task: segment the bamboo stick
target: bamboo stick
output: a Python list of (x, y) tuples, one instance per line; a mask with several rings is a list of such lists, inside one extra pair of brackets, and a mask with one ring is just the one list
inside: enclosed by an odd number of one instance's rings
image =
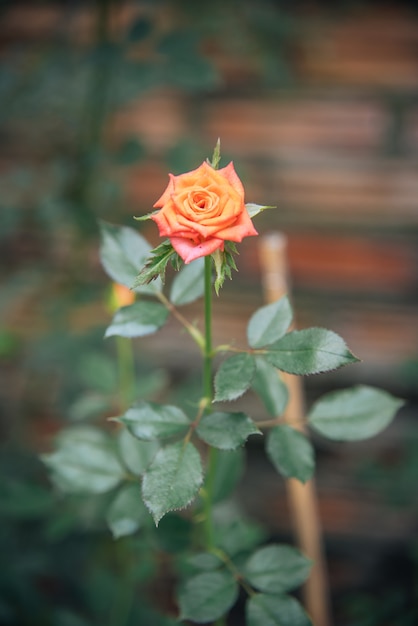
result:
[[(303, 589), (303, 594), (305, 606), (315, 626), (331, 626), (329, 603), (328, 583), (322, 543), (320, 522), (317, 507), (317, 496), (313, 479), (304, 484), (295, 479), (286, 480), (289, 501), (294, 524), (296, 539), (300, 548), (313, 562), (311, 574)], [(273, 302), (286, 294), (290, 295), (288, 276), (286, 249), (286, 237), (280, 233), (272, 233), (261, 238), (260, 245), (260, 258), (265, 298), (267, 302)], [(285, 419), (288, 424), (304, 432), (303, 420), (305, 415), (303, 391), (300, 378), (286, 373), (280, 373), (289, 390), (289, 402), (285, 412)]]

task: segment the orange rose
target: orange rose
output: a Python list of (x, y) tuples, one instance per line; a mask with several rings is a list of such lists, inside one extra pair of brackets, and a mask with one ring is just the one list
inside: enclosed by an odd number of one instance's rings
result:
[(254, 227), (244, 204), (244, 188), (234, 169), (233, 163), (217, 171), (205, 161), (197, 169), (177, 176), (169, 174), (170, 180), (165, 192), (153, 206), (162, 210), (151, 216), (158, 226), (160, 236), (168, 236), (173, 247), (186, 264), (197, 258), (209, 255), (218, 250), (223, 250), (225, 241), (240, 242), (244, 237), (258, 234)]

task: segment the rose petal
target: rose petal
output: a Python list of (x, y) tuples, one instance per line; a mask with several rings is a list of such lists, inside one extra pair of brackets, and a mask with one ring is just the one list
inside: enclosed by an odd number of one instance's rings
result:
[(200, 257), (207, 256), (213, 253), (218, 249), (223, 250), (224, 248), (224, 240), (213, 238), (196, 244), (191, 240), (180, 237), (172, 237), (170, 240), (173, 247), (186, 264)]
[(250, 236), (254, 236), (259, 235), (255, 228), (248, 214), (246, 208), (243, 213), (238, 217), (234, 225), (225, 228), (217, 231), (216, 234), (220, 239), (227, 240), (237, 242), (241, 242), (243, 238)]
[(240, 194), (244, 201), (244, 188), (240, 179), (235, 171), (233, 162), (231, 161), (227, 166), (218, 170), (218, 173), (223, 175)]
[(170, 199), (172, 193), (173, 193), (174, 189), (175, 179), (177, 177), (170, 173), (169, 176), (169, 180), (170, 178), (168, 185), (166, 189), (160, 198), (155, 202), (153, 206), (154, 208), (158, 208), (163, 207), (166, 202)]

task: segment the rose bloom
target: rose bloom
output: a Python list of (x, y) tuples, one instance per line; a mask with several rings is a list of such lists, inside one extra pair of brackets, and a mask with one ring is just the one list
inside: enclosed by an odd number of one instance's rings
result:
[(244, 201), (244, 189), (231, 161), (225, 168), (216, 170), (205, 161), (197, 169), (177, 176), (169, 174), (170, 181), (164, 193), (153, 206), (162, 209), (151, 217), (158, 226), (160, 236), (165, 236), (169, 238), (174, 249), (186, 264), (200, 257), (209, 255), (218, 250), (223, 251), (225, 241), (239, 242), (245, 237), (258, 234), (254, 227), (246, 209)]

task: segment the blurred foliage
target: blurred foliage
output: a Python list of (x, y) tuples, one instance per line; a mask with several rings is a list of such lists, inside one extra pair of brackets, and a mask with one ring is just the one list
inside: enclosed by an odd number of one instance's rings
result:
[[(212, 150), (195, 132), (157, 152), (137, 133), (128, 134), (115, 145), (108, 136), (113, 114), (156, 89), (174, 89), (188, 100), (193, 119), (199, 120), (199, 97), (214, 95), (230, 89), (228, 72), (217, 66), (217, 58), (227, 58), (233, 67), (245, 68), (245, 78), (231, 88), (255, 92), (294, 83), (290, 47), (301, 32), (285, 1), (261, 0), (197, 2), (190, 0), (156, 0), (133, 3), (135, 16), (117, 31), (111, 21), (126, 4), (118, 1), (25, 3), (2, 0), (0, 7), (0, 30), (3, 36), (0, 59), (0, 132), (2, 152), (0, 171), (0, 304), (0, 369), (4, 382), (0, 389), (0, 415), (4, 437), (0, 458), (0, 546), (5, 566), (0, 576), (0, 623), (6, 626), (117, 626), (144, 624), (167, 626), (173, 621), (158, 617), (150, 606), (148, 590), (166, 564), (162, 552), (176, 553), (189, 535), (186, 520), (171, 514), (161, 522), (159, 540), (147, 532), (115, 543), (101, 521), (106, 503), (101, 496), (60, 500), (47, 483), (44, 469), (32, 449), (44, 444), (49, 435), (68, 421), (94, 421), (113, 414), (120, 401), (118, 375), (114, 368), (115, 343), (103, 343), (103, 327), (99, 319), (104, 310), (106, 280), (90, 250), (98, 248), (97, 218), (120, 222), (138, 211), (129, 205), (118, 172), (151, 159), (163, 160), (172, 172), (190, 169)], [(153, 374), (138, 368), (137, 395), (144, 398), (165, 391), (169, 383), (161, 373)], [(37, 33), (25, 19), (24, 8), (58, 9), (53, 27)], [(406, 497), (412, 486), (413, 469), (400, 472), (396, 483), (408, 485), (398, 492)], [(77, 327), (73, 313), (99, 303), (89, 320)], [(22, 9), (22, 23), (6, 32), (9, 15)], [(195, 385), (177, 386), (176, 393), (194, 401)], [(371, 624), (360, 611), (356, 626)], [(87, 15), (88, 26), (78, 30), (79, 18)], [(161, 550), (159, 563), (149, 551)], [(163, 588), (160, 595), (170, 598), (170, 589)]]
[[(82, 3), (64, 3), (57, 1), (41, 7), (53, 16), (37, 27), (26, 21), (25, 6), (31, 16), (35, 7), (6, 1), (1, 4), (0, 23), (4, 39), (0, 63), (0, 125), (3, 159), (0, 171), (0, 227), (2, 268), (0, 280), (2, 355), (6, 367), (21, 365), (25, 389), (21, 409), (41, 414), (53, 410), (68, 416), (80, 390), (80, 365), (85, 355), (95, 350), (102, 352), (101, 331), (93, 321), (75, 334), (73, 316), (82, 308), (104, 300), (105, 277), (90, 253), (97, 245), (97, 217), (119, 222), (138, 212), (138, 207), (129, 207), (118, 172), (149, 159), (163, 159), (172, 172), (192, 168), (208, 151), (197, 135), (185, 136), (157, 154), (138, 133), (125, 135), (116, 142), (111, 139), (112, 115), (153, 90), (172, 89), (188, 98), (198, 116), (197, 97), (228, 89), (228, 76), (216, 65), (219, 54), (238, 60), (240, 66), (257, 64), (253, 80), (268, 87), (290, 75), (288, 69), (283, 75), (279, 69), (287, 65), (286, 43), (294, 34), (295, 23), (280, 2), (216, 2), (198, 7), (193, 2), (169, 0), (130, 3), (131, 19), (121, 18), (128, 5), (110, 0)], [(104, 359), (98, 370), (111, 390)], [(24, 335), (24, 347), (18, 350), (19, 337)], [(12, 15), (12, 30), (6, 32)], [(95, 400), (90, 398), (93, 413)], [(79, 403), (74, 414), (81, 412)]]

